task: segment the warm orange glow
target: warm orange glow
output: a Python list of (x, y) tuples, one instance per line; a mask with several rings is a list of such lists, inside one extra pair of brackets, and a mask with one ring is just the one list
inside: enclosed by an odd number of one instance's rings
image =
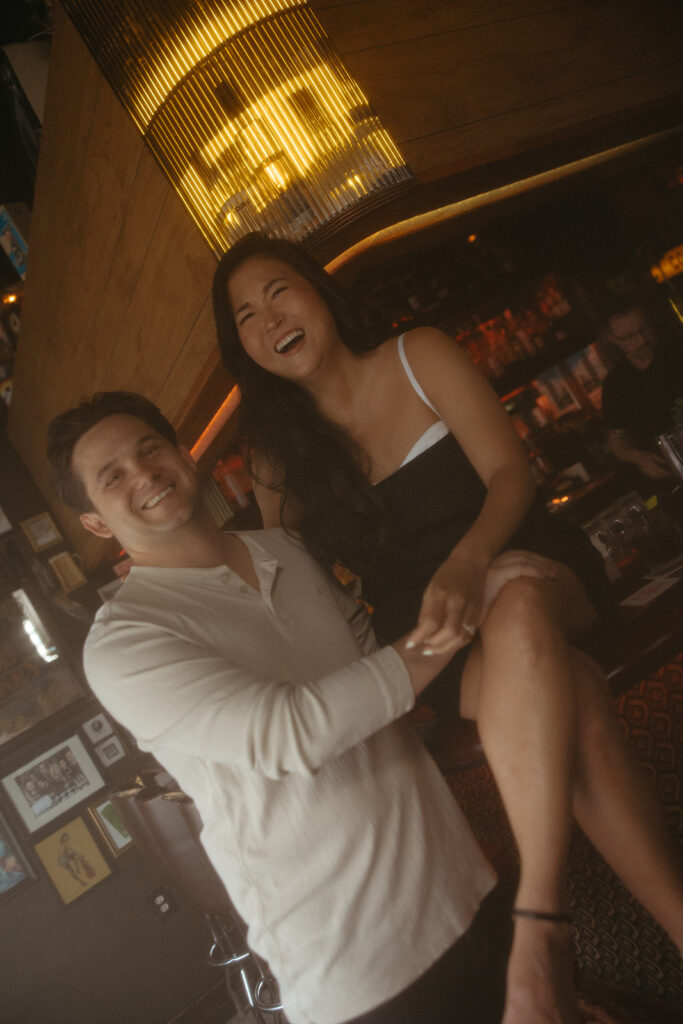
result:
[(9, 294), (2, 297), (3, 304), (10, 304), (15, 302), (18, 300), (18, 296), (15, 294)]
[(658, 263), (650, 268), (651, 276), (659, 283), (683, 273), (683, 244), (670, 250), (663, 255)]
[(362, 239), (341, 253), (326, 265), (327, 272), (334, 273), (353, 259), (372, 249), (399, 239), (428, 229), (436, 225), (485, 207), (513, 196), (525, 193), (546, 185), (643, 149), (679, 134), (681, 129), (670, 129), (641, 139), (608, 149), (592, 155), (516, 181), (397, 222)]
[(204, 430), (191, 449), (191, 453), (194, 459), (198, 461), (238, 407), (241, 397), (239, 388), (236, 384), (231, 390)]
[(475, 234), (470, 234), (466, 240), (470, 243), (474, 243), (477, 239), (477, 235)]

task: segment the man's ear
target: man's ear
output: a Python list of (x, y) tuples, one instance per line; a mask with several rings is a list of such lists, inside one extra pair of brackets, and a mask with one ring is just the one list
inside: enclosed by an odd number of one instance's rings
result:
[(97, 536), (104, 538), (112, 538), (114, 534), (95, 511), (81, 514), (79, 518), (82, 525), (85, 529)]

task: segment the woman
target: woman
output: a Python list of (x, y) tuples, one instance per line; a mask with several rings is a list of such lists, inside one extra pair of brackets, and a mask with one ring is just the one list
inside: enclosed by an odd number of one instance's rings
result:
[[(428, 656), (456, 640), (460, 646), (460, 713), (475, 720), (519, 847), (521, 866), (504, 1024), (577, 1024), (564, 883), (572, 814), (623, 880), (683, 949), (683, 896), (676, 856), (641, 772), (630, 760), (600, 668), (570, 642), (597, 623), (602, 577), (582, 536), (562, 536), (530, 510), (535, 493), (527, 461), (497, 397), (460, 349), (438, 331), (423, 327), (375, 346), (369, 345), (331, 279), (303, 250), (291, 243), (250, 234), (221, 259), (214, 283), (214, 305), (222, 357), (242, 388), (241, 421), (265, 526), (283, 523), (299, 530), (312, 553), (328, 567), (338, 560), (361, 576), (380, 642), (390, 641), (414, 625), (410, 641)], [(554, 558), (549, 569), (538, 554)]]

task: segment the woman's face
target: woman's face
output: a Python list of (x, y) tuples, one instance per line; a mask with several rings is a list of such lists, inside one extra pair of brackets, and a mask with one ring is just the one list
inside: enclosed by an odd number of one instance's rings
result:
[(228, 294), (240, 341), (248, 356), (262, 368), (278, 376), (302, 382), (314, 375), (330, 352), (338, 345), (342, 345), (333, 316), (326, 302), (311, 283), (288, 264), (275, 259), (255, 257), (246, 261), (233, 272), (228, 282)]

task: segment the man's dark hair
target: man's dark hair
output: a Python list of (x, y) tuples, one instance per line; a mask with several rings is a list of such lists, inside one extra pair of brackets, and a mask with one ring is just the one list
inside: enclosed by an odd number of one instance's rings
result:
[(612, 319), (626, 315), (636, 309), (640, 309), (649, 314), (653, 304), (652, 300), (645, 292), (636, 290), (623, 293), (617, 296), (613, 296), (604, 303), (601, 311), (605, 326), (609, 331)]
[(53, 488), (62, 501), (80, 514), (92, 510), (92, 505), (81, 478), (74, 472), (72, 464), (74, 447), (82, 436), (102, 420), (112, 415), (127, 415), (136, 417), (145, 423), (162, 437), (177, 447), (177, 435), (172, 425), (153, 403), (139, 394), (123, 391), (98, 392), (90, 398), (83, 400), (79, 405), (56, 416), (49, 425), (47, 439), (47, 455), (50, 466)]

